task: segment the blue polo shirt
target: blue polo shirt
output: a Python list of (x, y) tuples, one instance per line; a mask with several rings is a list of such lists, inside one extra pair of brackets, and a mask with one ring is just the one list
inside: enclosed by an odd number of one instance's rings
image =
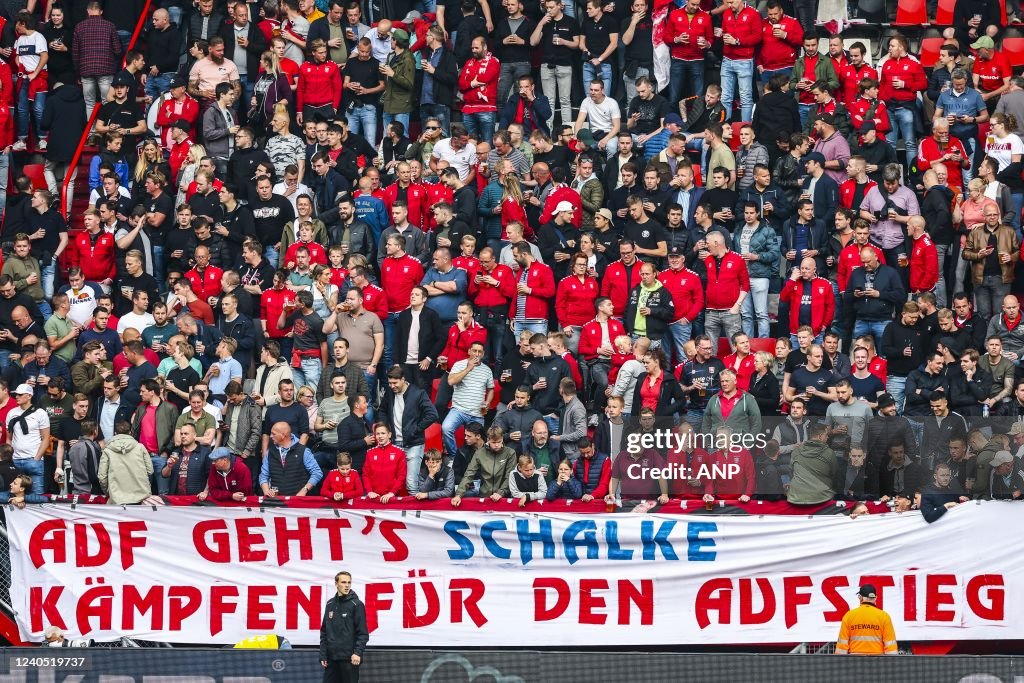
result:
[(467, 299), (468, 280), (465, 270), (452, 266), (447, 273), (441, 273), (435, 268), (430, 268), (425, 274), (421, 282), (422, 285), (434, 284), (444, 282), (455, 282), (457, 287), (455, 293), (431, 296), (427, 299), (426, 306), (437, 313), (442, 323), (449, 325), (456, 321), (458, 305)]

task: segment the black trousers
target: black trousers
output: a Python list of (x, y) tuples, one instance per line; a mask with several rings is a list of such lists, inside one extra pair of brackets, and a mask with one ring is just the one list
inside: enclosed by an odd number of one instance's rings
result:
[(350, 660), (328, 660), (328, 665), (324, 671), (323, 683), (358, 683), (359, 677), (360, 667), (352, 665)]

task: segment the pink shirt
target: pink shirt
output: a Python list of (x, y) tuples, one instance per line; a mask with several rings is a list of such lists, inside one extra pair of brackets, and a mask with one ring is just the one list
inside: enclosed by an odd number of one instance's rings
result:
[(150, 404), (147, 406), (141, 422), (140, 429), (139, 441), (146, 450), (152, 454), (160, 452), (156, 428), (156, 413), (157, 407)]

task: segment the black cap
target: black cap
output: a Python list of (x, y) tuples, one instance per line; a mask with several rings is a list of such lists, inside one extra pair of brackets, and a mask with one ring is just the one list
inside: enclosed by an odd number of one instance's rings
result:
[(126, 72), (122, 71), (116, 75), (111, 84), (112, 87), (134, 87), (136, 83), (134, 78)]
[(878, 397), (877, 405), (879, 409), (893, 405), (896, 403), (894, 397), (889, 393), (884, 393)]
[(177, 119), (172, 125), (173, 128), (179, 129), (187, 133), (191, 130), (192, 126), (187, 120), (183, 119)]
[(859, 133), (864, 134), (870, 131), (876, 130), (876, 124), (872, 121), (866, 121), (859, 127)]
[(184, 79), (180, 75), (175, 74), (172, 78), (169, 85), (169, 89), (172, 89), (180, 87), (184, 87), (187, 85)]
[(864, 584), (859, 588), (858, 595), (865, 598), (876, 599), (876, 587), (872, 584)]
[(678, 246), (674, 246), (668, 250), (668, 256), (685, 256), (684, 252), (682, 248)]

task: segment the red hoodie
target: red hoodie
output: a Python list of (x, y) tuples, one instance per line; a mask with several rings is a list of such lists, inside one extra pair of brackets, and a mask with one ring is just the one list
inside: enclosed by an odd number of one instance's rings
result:
[[(458, 87), (463, 96), (462, 110), (464, 114), (471, 114), (497, 111), (497, 87), (500, 70), (500, 63), (489, 51), (482, 59), (471, 58), (464, 65), (460, 73)], [(473, 86), (474, 81), (479, 85)]]
[(731, 60), (747, 60), (753, 58), (756, 50), (762, 40), (762, 28), (763, 22), (759, 13), (752, 7), (744, 5), (738, 13), (734, 12), (730, 9), (725, 11), (722, 15), (722, 29), (723, 35), (730, 35), (738, 40), (739, 44), (725, 44), (723, 50), (724, 57)]
[[(769, 21), (765, 21), (762, 27), (762, 42), (759, 49), (757, 63), (767, 71), (794, 67), (798, 52), (803, 44), (804, 30), (795, 18), (784, 15), (777, 24), (773, 24)], [(785, 33), (785, 37), (776, 37), (774, 31), (777, 26)]]
[(296, 100), (297, 112), (302, 112), (304, 106), (317, 107), (327, 105), (337, 107), (341, 99), (342, 91), (342, 80), (340, 70), (336, 63), (329, 59), (320, 64), (310, 61), (303, 62), (299, 69), (299, 75), (296, 93)]

